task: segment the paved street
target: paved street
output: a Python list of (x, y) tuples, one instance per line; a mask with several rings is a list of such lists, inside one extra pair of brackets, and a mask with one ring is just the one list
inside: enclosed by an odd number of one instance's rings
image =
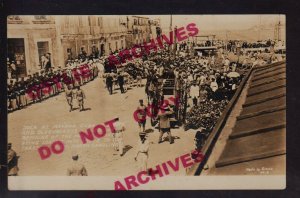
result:
[[(133, 118), (133, 113), (136, 109), (139, 99), (143, 99), (146, 105), (146, 96), (144, 91), (144, 87), (140, 88), (133, 87), (124, 94), (120, 94), (120, 90), (115, 90), (113, 95), (109, 95), (104, 85), (102, 78), (98, 78), (82, 87), (86, 95), (85, 105), (86, 111), (80, 112), (77, 110), (70, 112), (65, 97), (64, 93), (46, 100), (40, 103), (34, 104), (29, 106), (25, 109), (8, 114), (9, 123), (8, 128), (8, 142), (13, 143), (13, 148), (19, 156), (19, 175), (24, 176), (62, 176), (66, 175), (68, 166), (72, 160), (70, 156), (74, 153), (79, 153), (79, 160), (87, 167), (88, 175), (95, 176), (99, 175), (108, 176), (126, 176), (132, 174), (136, 174), (138, 170), (138, 164), (133, 160), (136, 153), (139, 129), (137, 124)], [(166, 141), (161, 144), (157, 144), (159, 134), (157, 129), (152, 129), (149, 117), (146, 126), (148, 132), (149, 140), (154, 143), (150, 145), (148, 167), (154, 167), (159, 164), (168, 160), (174, 161), (176, 157), (186, 153), (193, 149), (193, 140), (195, 132), (190, 130), (186, 132), (182, 129), (173, 129), (172, 133), (175, 143), (171, 145)], [(109, 128), (105, 137), (82, 144), (79, 135), (79, 131), (85, 131), (90, 127), (103, 123), (119, 116), (121, 122), (125, 123), (126, 130), (124, 134), (125, 155), (121, 158), (111, 145), (111, 133)], [(42, 145), (47, 145), (59, 139), (65, 143), (65, 151), (60, 155), (53, 154), (47, 159), (41, 160), (37, 148)], [(28, 148), (28, 140), (35, 142), (32, 148)], [(185, 170), (181, 168), (176, 174), (182, 175), (185, 174)]]

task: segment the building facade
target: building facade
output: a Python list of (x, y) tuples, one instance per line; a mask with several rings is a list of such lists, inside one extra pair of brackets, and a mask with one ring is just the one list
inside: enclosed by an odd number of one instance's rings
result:
[(149, 42), (151, 37), (152, 32), (151, 31), (151, 25), (150, 20), (148, 17), (134, 16), (127, 16), (127, 25), (126, 23), (127, 29), (127, 33), (126, 40), (127, 46), (131, 47), (136, 44), (142, 44), (145, 42)]
[(60, 43), (57, 42), (57, 34), (55, 21), (55, 17), (41, 15), (39, 16), (7, 16), (7, 38), (8, 38), (7, 42), (8, 46), (7, 50), (9, 62), (14, 61), (16, 65), (18, 76), (22, 77), (33, 73), (40, 69), (41, 58), (44, 54), (49, 53), (51, 54), (51, 63), (54, 65), (59, 65), (60, 63), (56, 57), (59, 57), (59, 53)]
[(93, 57), (99, 57), (103, 55), (108, 55), (112, 52), (130, 47), (136, 44), (141, 44), (145, 42), (149, 42), (151, 38), (154, 38), (156, 34), (155, 29), (160, 23), (145, 17), (136, 16), (104, 15), (99, 16), (95, 15), (88, 16), (80, 15), (74, 16), (70, 15), (62, 16), (48, 16), (44, 15), (28, 16), (15, 16), (8, 16), (7, 20), (8, 26), (7, 30), (8, 42), (8, 57), (10, 61), (15, 61), (19, 75), (19, 77), (30, 75), (42, 69), (41, 64), (42, 58), (45, 54), (50, 53), (52, 67), (64, 66), (67, 60), (76, 59), (81, 52), (87, 55), (93, 55)]
[(104, 55), (109, 55), (109, 53), (126, 47), (125, 38), (126, 32), (126, 28), (123, 24), (126, 18), (119, 16), (111, 16), (109, 15), (97, 16), (67, 16), (57, 17), (60, 29), (60, 37), (64, 51), (64, 60), (73, 59), (82, 51), (88, 54), (94, 54), (98, 57)]

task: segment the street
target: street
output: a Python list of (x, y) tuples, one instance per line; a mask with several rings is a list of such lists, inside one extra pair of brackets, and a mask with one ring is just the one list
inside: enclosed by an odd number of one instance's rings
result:
[[(109, 95), (102, 78), (97, 78), (82, 87), (86, 95), (85, 106), (86, 110), (81, 112), (75, 104), (75, 111), (69, 112), (69, 107), (65, 97), (65, 93), (61, 93), (40, 103), (33, 104), (24, 109), (8, 114), (8, 142), (12, 142), (12, 147), (17, 153), (19, 157), (19, 176), (65, 176), (69, 165), (72, 161), (71, 155), (77, 153), (79, 156), (79, 161), (85, 165), (89, 176), (127, 176), (138, 172), (138, 165), (134, 158), (136, 154), (137, 145), (139, 138), (139, 128), (137, 123), (133, 117), (133, 112), (137, 109), (139, 99), (143, 99), (147, 106), (147, 99), (145, 94), (144, 87), (131, 87), (125, 94), (121, 94), (119, 89), (114, 90), (114, 95)], [(149, 116), (146, 125), (146, 130), (150, 143), (148, 163), (148, 169), (168, 160), (174, 161), (176, 157), (189, 152), (194, 149), (194, 140), (195, 131), (190, 130), (185, 132), (182, 128), (172, 129), (172, 135), (174, 139), (174, 144), (169, 144), (168, 140), (160, 144), (157, 143), (159, 134), (158, 129), (151, 127)], [(93, 141), (89, 141), (85, 144), (82, 144), (79, 134), (80, 130), (86, 132), (89, 127), (92, 130), (95, 125), (111, 120), (117, 117), (125, 124), (124, 140), (125, 154), (121, 157), (114, 149), (112, 145), (112, 134), (108, 127), (104, 138), (97, 138)], [(43, 145), (49, 145), (56, 140), (61, 140), (65, 145), (64, 151), (60, 154), (52, 154), (49, 158), (42, 160), (38, 152), (38, 148)], [(180, 166), (180, 170), (175, 173), (177, 175), (185, 175), (185, 170)], [(164, 138), (168, 135), (164, 133)]]

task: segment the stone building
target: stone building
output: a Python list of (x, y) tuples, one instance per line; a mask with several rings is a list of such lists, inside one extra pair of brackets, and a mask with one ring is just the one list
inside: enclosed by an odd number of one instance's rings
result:
[(60, 44), (57, 39), (57, 35), (55, 19), (54, 17), (41, 15), (37, 16), (7, 16), (7, 31), (8, 57), (10, 61), (15, 61), (17, 69), (18, 77), (26, 76), (35, 72), (40, 69), (41, 58), (44, 54), (49, 53), (51, 54), (51, 61), (52, 65), (58, 65), (63, 64), (58, 57), (60, 57)]
[(90, 16), (77, 16), (61, 16), (57, 17), (57, 22), (59, 23), (60, 31), (60, 36), (62, 44), (64, 51), (64, 60), (70, 59), (74, 59), (82, 50), (89, 55), (93, 53), (97, 55), (98, 57), (102, 55), (108, 55), (112, 51), (119, 50), (126, 47), (125, 42), (126, 27), (122, 24), (125, 19), (124, 17), (118, 16), (105, 15), (99, 16), (94, 15)]
[(89, 16), (85, 15), (45, 16), (47, 15), (23, 16), (14, 15), (8, 16), (7, 20), (8, 26), (7, 30), (8, 42), (8, 57), (10, 61), (15, 61), (19, 77), (26, 76), (34, 73), (41, 69), (41, 59), (44, 54), (50, 53), (52, 67), (64, 66), (69, 59), (76, 59), (81, 52), (87, 55), (93, 55), (93, 57), (99, 57), (103, 55), (108, 55), (112, 52), (123, 49), (127, 47), (131, 47), (135, 44), (141, 44), (145, 42), (149, 42), (155, 33), (153, 27), (159, 24), (146, 17), (118, 15), (93, 15)]
[(129, 47), (131, 47), (136, 44), (142, 44), (145, 42), (149, 42), (151, 37), (151, 25), (150, 20), (148, 17), (136, 16), (128, 16), (127, 18), (127, 22), (126, 27), (127, 25), (127, 31), (126, 42)]

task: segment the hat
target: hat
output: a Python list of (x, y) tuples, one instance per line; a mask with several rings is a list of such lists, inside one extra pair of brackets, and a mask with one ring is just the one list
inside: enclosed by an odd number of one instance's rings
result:
[(75, 151), (72, 155), (72, 159), (74, 160), (78, 160), (79, 156), (77, 152), (76, 154)]
[(140, 131), (139, 136), (146, 136), (146, 133), (145, 132), (141, 132)]

